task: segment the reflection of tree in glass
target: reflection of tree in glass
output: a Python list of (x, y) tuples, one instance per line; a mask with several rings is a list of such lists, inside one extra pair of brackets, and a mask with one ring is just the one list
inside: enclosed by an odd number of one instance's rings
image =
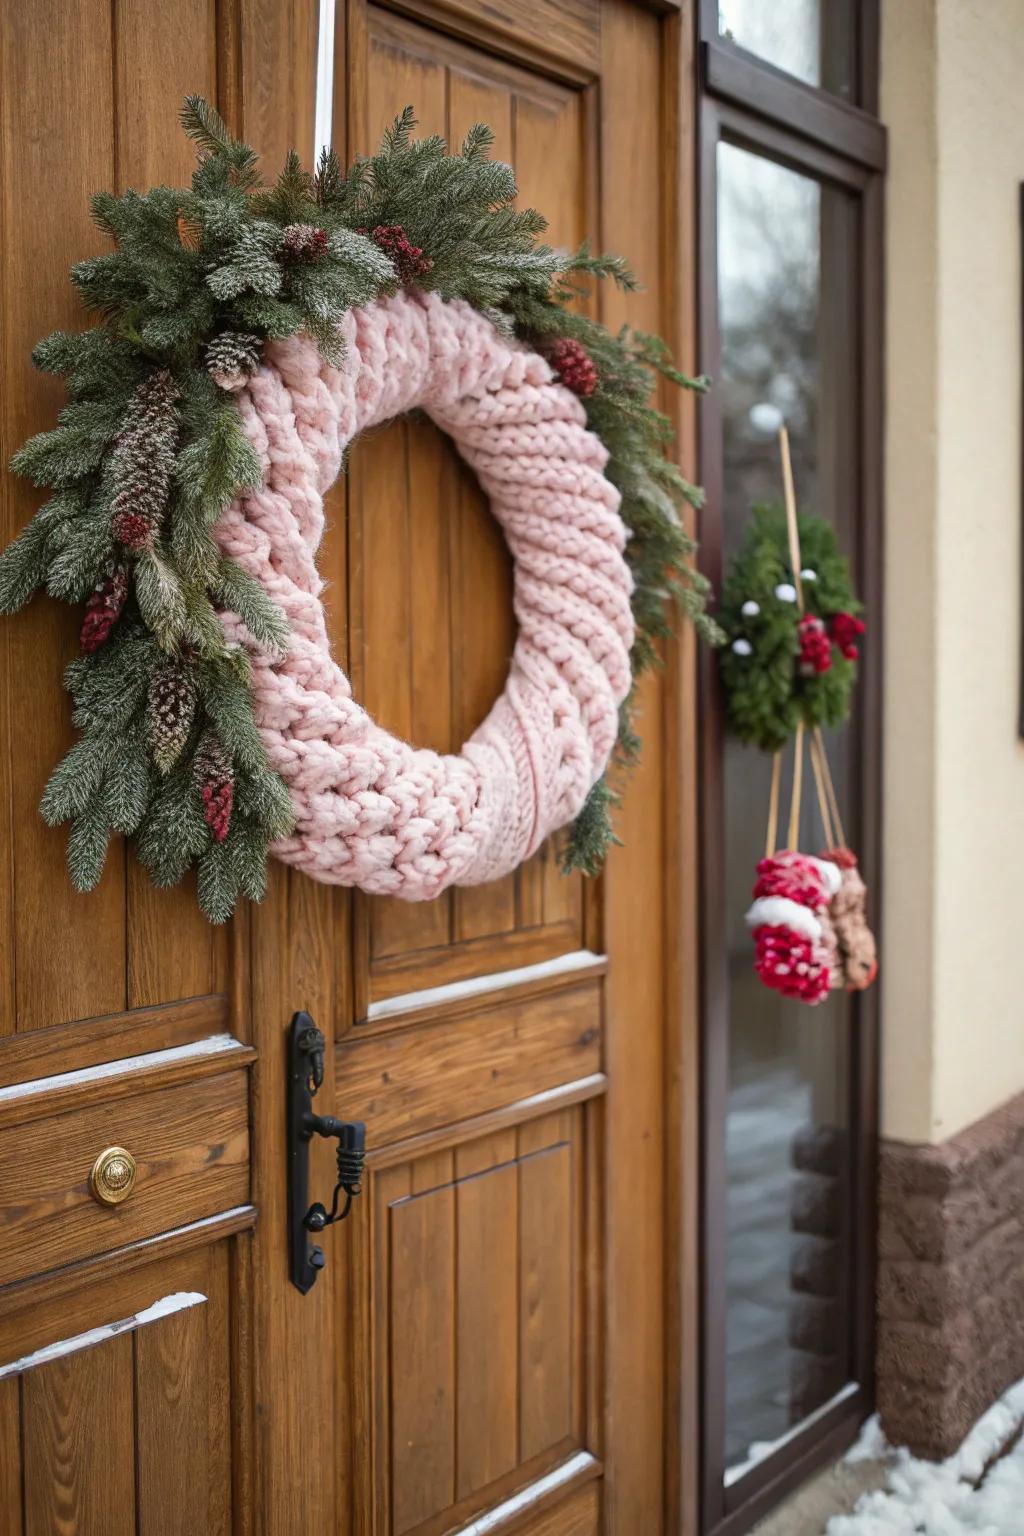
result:
[(783, 419), (789, 427), (794, 451), (794, 471), (802, 507), (817, 505), (817, 444), (819, 387), (818, 326), (820, 283), (820, 188), (815, 181), (724, 143), (718, 150), (719, 287), (721, 359), (717, 386), (722, 409), (724, 440), (726, 547), (735, 545), (751, 504), (780, 499), (781, 487), (776, 431)]
[(820, 54), (821, 0), (719, 0), (719, 33), (760, 58), (812, 85), (820, 84)]

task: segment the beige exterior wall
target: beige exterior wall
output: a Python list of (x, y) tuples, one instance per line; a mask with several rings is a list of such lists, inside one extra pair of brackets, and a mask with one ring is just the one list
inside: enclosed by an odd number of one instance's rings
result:
[(883, 1135), (913, 1141), (941, 1141), (1024, 1089), (1024, 749), (1017, 737), (1021, 585), (1021, 273), (1018, 183), (1024, 180), (1024, 8), (1019, 0), (885, 0), (882, 6), (882, 114), (890, 129), (887, 253), (886, 815), (883, 956)]

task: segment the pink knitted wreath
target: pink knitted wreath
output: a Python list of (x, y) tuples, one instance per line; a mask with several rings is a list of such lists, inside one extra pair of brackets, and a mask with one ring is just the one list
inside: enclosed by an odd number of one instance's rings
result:
[[(411, 900), (430, 899), (447, 887), (492, 881), (526, 860), (551, 832), (573, 821), (608, 762), (618, 731), (618, 710), (630, 687), (629, 655), (634, 631), (619, 493), (603, 474), (608, 452), (586, 424), (580, 399), (557, 383), (546, 360), (499, 331), (467, 303), (404, 290), (348, 313), (343, 328), (347, 359), (341, 370), (325, 365), (313, 341), (300, 336), (267, 345), (262, 365), (237, 396), (243, 428), (263, 463), (263, 487), (232, 504), (216, 529), (221, 548), (260, 581), (288, 618), (292, 637), (283, 658), (258, 650), (235, 615), (226, 615), (227, 632), (252, 652), (255, 714), (271, 763), (288, 785), (296, 817), (295, 832), (273, 846), (278, 857), (320, 880)], [(339, 473), (345, 451), (359, 433), (416, 406), (450, 435), (487, 493), (514, 558), (514, 606), (519, 629), (504, 693), (458, 755), (442, 755), (404, 743), (376, 724), (353, 698), (348, 678), (331, 657), (315, 557), (324, 529), (323, 496)]]

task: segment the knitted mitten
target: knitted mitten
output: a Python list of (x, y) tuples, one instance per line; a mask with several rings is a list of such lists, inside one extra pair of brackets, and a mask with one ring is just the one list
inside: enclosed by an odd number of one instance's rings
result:
[(840, 848), (826, 851), (821, 857), (839, 867), (841, 883), (831, 902), (829, 914), (837, 940), (841, 973), (834, 985), (845, 985), (848, 991), (863, 990), (871, 984), (877, 975), (878, 966), (875, 940), (866, 918), (867, 889), (859, 871), (856, 857), (849, 849)]
[(816, 1005), (829, 992), (836, 951), (836, 938), (828, 918), (829, 903), (841, 884), (840, 871), (830, 862), (789, 850), (761, 860), (758, 866), (753, 903), (745, 918), (753, 933), (755, 945), (755, 968), (762, 983), (788, 997)]

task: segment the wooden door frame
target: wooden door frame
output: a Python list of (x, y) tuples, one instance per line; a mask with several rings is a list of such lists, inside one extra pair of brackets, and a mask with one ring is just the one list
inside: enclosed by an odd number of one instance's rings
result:
[[(666, 776), (676, 792), (668, 796), (665, 834), (667, 863), (665, 1033), (665, 1326), (666, 1330), (664, 1520), (665, 1532), (696, 1536), (700, 1522), (701, 1418), (701, 1017), (700, 960), (699, 649), (692, 629), (687, 627), (666, 647)], [(666, 334), (683, 369), (696, 375), (699, 366), (698, 279), (699, 186), (698, 89), (698, 0), (683, 0), (664, 24), (665, 99), (674, 116), (666, 131), (664, 273), (672, 312)], [(694, 395), (675, 393), (672, 398), (679, 462), (683, 467), (698, 465), (701, 402)], [(699, 518), (691, 512), (691, 531), (700, 537)]]

